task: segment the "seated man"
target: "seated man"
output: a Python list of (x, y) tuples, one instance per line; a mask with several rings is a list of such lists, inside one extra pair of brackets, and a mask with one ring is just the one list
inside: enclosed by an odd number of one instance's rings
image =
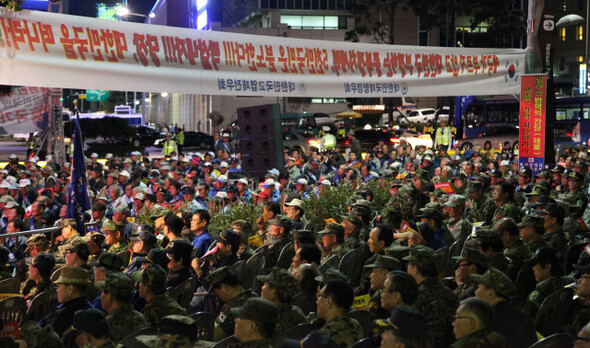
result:
[(469, 298), (462, 301), (457, 309), (453, 324), (453, 331), (457, 341), (451, 346), (454, 348), (485, 345), (487, 347), (495, 347), (499, 348), (506, 347), (506, 343), (503, 337), (496, 333), (491, 331), (488, 327), (492, 319), (493, 312), (491, 306), (484, 300), (476, 298)]
[(344, 230), (343, 226), (335, 223), (327, 223), (324, 230), (318, 233), (322, 238), (322, 243), (324, 250), (324, 255), (321, 261), (323, 263), (335, 255), (337, 256), (337, 260), (335, 263), (336, 267), (344, 255), (350, 251), (350, 249), (344, 245)]
[(132, 258), (130, 263), (125, 271), (126, 275), (132, 276), (134, 272), (141, 270), (143, 262), (139, 262), (141, 257), (143, 261), (150, 251), (158, 245), (157, 239), (153, 233), (149, 232), (142, 231), (135, 235), (131, 236), (131, 241), (133, 244), (133, 251)]
[(165, 293), (166, 287), (166, 272), (160, 266), (153, 264), (148, 264), (142, 272), (138, 274), (139, 288), (140, 297), (148, 301), (143, 310), (143, 315), (152, 327), (158, 328), (161, 320), (166, 316), (173, 314), (186, 315), (186, 310), (179, 306), (177, 302)]
[(231, 313), (236, 319), (234, 337), (243, 345), (237, 345), (240, 347), (270, 347), (269, 340), (275, 331), (275, 327), (279, 311), (276, 305), (267, 300), (259, 298), (251, 298), (246, 301), (244, 305), (240, 307), (231, 309)]
[(86, 289), (90, 282), (88, 279), (88, 272), (83, 268), (72, 266), (64, 266), (60, 276), (56, 282), (57, 286), (57, 298), (60, 305), (51, 310), (46, 316), (39, 321), (40, 327), (52, 327), (57, 334), (61, 336), (66, 330), (72, 326), (74, 314), (77, 311), (92, 307), (85, 296)]
[(78, 347), (113, 347), (115, 346), (109, 337), (110, 335), (110, 331), (109, 326), (104, 314), (99, 310), (92, 308), (88, 309), (77, 311), (74, 315), (72, 329), (75, 335), (75, 341)]
[(363, 330), (359, 322), (347, 315), (353, 302), (354, 295), (349, 284), (341, 280), (328, 280), (321, 290), (317, 295), (317, 316), (327, 322), (319, 331), (328, 335), (340, 346), (350, 347), (363, 338)]
[(27, 301), (31, 301), (34, 297), (47, 290), (56, 288), (50, 279), (55, 263), (55, 259), (49, 254), (45, 252), (40, 252), (33, 260), (29, 267), (29, 281), (26, 283), (22, 293)]
[(168, 268), (169, 272), (166, 287), (174, 287), (180, 284), (192, 276), (190, 267), (191, 261), (191, 255), (193, 248), (191, 244), (187, 240), (181, 239), (177, 239), (168, 245), (170, 246), (165, 251), (168, 255), (169, 259)]
[(381, 293), (381, 307), (392, 315), (397, 307), (402, 306), (413, 307), (418, 295), (418, 286), (413, 277), (406, 272), (400, 271), (393, 271), (388, 274), (384, 284), (383, 290)]
[(405, 306), (398, 306), (388, 319), (380, 320), (376, 320), (374, 323), (378, 330), (383, 331), (381, 335), (382, 339), (381, 344), (381, 348), (408, 347), (413, 347), (430, 348), (431, 344), (428, 335), (425, 334), (424, 329), (427, 325), (426, 318), (417, 310), (411, 307)]
[(372, 294), (366, 309), (370, 312), (372, 319), (386, 318), (390, 313), (381, 307), (381, 296), (387, 276), (390, 271), (399, 270), (401, 269), (401, 262), (397, 259), (389, 256), (379, 255), (373, 264), (365, 265), (364, 268), (371, 269), (370, 280), (371, 287), (370, 290)]

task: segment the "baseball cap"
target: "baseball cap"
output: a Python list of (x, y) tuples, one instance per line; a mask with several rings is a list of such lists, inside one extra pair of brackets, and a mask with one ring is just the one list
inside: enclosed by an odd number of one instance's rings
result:
[(306, 210), (304, 208), (304, 203), (302, 200), (295, 198), (296, 199), (292, 199), (291, 202), (287, 203), (284, 204), (287, 206), (294, 206), (302, 210)]
[(410, 336), (416, 336), (421, 337), (424, 335), (424, 331), (428, 326), (427, 320), (421, 312), (414, 308), (402, 305), (397, 307), (389, 318), (376, 320), (374, 322), (375, 327), (382, 330), (387, 330), (387, 329), (404, 332)]
[(224, 229), (219, 235), (214, 237), (213, 239), (219, 241), (223, 242), (224, 244), (228, 244), (232, 246), (232, 250), (236, 250), (239, 247), (240, 243), (240, 236), (234, 231), (230, 229)]
[(397, 259), (393, 257), (389, 256), (379, 255), (378, 253), (376, 260), (371, 264), (365, 265), (364, 268), (370, 268), (368, 269), (377, 268), (382, 268), (386, 269), (390, 271), (395, 270), (400, 270), (401, 268), (401, 262)]
[(477, 284), (481, 284), (487, 287), (487, 288), (494, 289), (498, 295), (508, 299), (515, 293), (516, 289), (511, 279), (506, 275), (504, 273), (493, 267), (490, 267), (483, 275), (475, 274), (471, 274), (472, 281)]
[(229, 312), (237, 318), (261, 322), (267, 324), (275, 323), (277, 321), (279, 313), (279, 308), (273, 303), (267, 300), (257, 297), (249, 298), (243, 306), (236, 308), (231, 308)]

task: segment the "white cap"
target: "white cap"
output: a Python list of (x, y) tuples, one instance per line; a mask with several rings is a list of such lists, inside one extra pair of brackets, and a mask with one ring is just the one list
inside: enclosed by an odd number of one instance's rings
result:
[(141, 156), (141, 153), (139, 151), (135, 151), (130, 154), (133, 156)]
[(215, 153), (211, 151), (210, 151), (208, 152), (207, 153), (207, 154), (213, 157), (215, 157)]
[(206, 162), (202, 165), (205, 166), (212, 166), (211, 162)]
[(12, 185), (11, 183), (5, 180), (3, 180), (0, 184), (0, 188), (3, 188), (10, 189)]
[(19, 187), (23, 188), (24, 187), (29, 186), (31, 185), (31, 181), (28, 179), (21, 179), (19, 182)]
[(227, 192), (223, 191), (218, 191), (215, 196), (216, 197), (223, 198), (227, 198), (228, 196), (227, 197)]
[(170, 171), (170, 167), (167, 165), (163, 165), (165, 166), (160, 167), (161, 172), (162, 170), (165, 171)]
[(36, 164), (36, 161), (34, 156), (30, 158), (26, 161), (29, 162)]
[(321, 185), (328, 186), (332, 186), (332, 184), (328, 179), (324, 179), (321, 183)]
[(9, 159), (15, 159), (18, 157), (14, 154), (11, 154), (9, 157)]
[(90, 157), (93, 158), (98, 158), (98, 154), (96, 153), (92, 153)]
[(197, 153), (194, 153), (194, 156), (201, 158), (204, 156), (199, 152), (195, 152)]
[(113, 154), (112, 153), (108, 153), (105, 155), (105, 159), (111, 159), (113, 158)]
[(222, 137), (228, 137), (229, 139), (229, 133), (224, 133), (223, 132)]
[(330, 131), (330, 127), (325, 125), (325, 126), (322, 127), (322, 130), (326, 131)]
[(272, 169), (267, 171), (267, 173), (273, 174), (274, 175), (278, 177), (280, 175), (279, 171), (275, 168)]
[(237, 183), (241, 183), (247, 185), (249, 184), (248, 180), (245, 178), (241, 178), (237, 180)]
[(426, 156), (422, 159), (428, 161), (432, 163), (432, 158), (428, 156)]
[(173, 156), (172, 158), (171, 156), (171, 161), (178, 161), (178, 157), (177, 156)]
[(502, 166), (509, 166), (510, 164), (508, 160), (502, 160), (500, 164)]
[(182, 162), (187, 163), (188, 163), (192, 160), (188, 157), (184, 157), (186, 158), (183, 158)]
[(128, 178), (130, 178), (130, 173), (125, 170), (122, 170), (119, 174), (119, 176), (124, 176)]
[(16, 177), (10, 175), (8, 176), (4, 179), (12, 185), (17, 183), (17, 181)]
[(135, 194), (134, 199), (140, 200), (144, 200), (145, 198), (145, 196), (143, 192), (139, 192)]
[(308, 183), (306, 179), (302, 178), (301, 178), (299, 179), (298, 179), (296, 183), (299, 184), (303, 185), (307, 185)]
[(263, 187), (271, 187), (275, 186), (275, 181), (272, 179), (268, 179), (263, 183)]
[(219, 166), (224, 168), (228, 168), (229, 166), (227, 162), (223, 161), (224, 162), (221, 162)]
[(228, 177), (225, 175), (220, 175), (217, 179), (217, 181), (224, 182), (222, 183), (227, 183), (228, 181)]
[(53, 157), (52, 155), (49, 155), (45, 156), (45, 158), (46, 161), (50, 161), (54, 158)]

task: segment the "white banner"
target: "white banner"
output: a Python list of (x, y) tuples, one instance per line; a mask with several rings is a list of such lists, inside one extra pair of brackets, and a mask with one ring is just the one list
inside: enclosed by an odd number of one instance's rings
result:
[(12, 12), (0, 7), (0, 84), (71, 88), (222, 95), (316, 97), (372, 97), (518, 94), (520, 90), (520, 76), (524, 73), (525, 51), (518, 49), (484, 49), (383, 45), (298, 39), (195, 30), (97, 19), (32, 11)]
[(46, 88), (28, 87), (19, 87), (12, 90), (10, 94), (0, 96), (0, 134), (10, 134), (36, 132), (46, 129), (48, 125), (48, 121), (50, 90)]

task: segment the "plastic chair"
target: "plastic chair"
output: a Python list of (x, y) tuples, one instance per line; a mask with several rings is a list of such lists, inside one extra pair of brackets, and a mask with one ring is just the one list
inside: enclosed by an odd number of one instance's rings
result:
[(291, 303), (296, 306), (300, 308), (306, 316), (311, 312), (315, 312), (317, 310), (316, 301), (317, 300), (316, 296), (317, 292), (315, 291), (303, 291), (293, 296)]
[(241, 283), (243, 282), (244, 278), (244, 273), (243, 268), (244, 270), (245, 262), (243, 261), (239, 261), (230, 266), (230, 269), (240, 282)]
[(26, 302), (24, 298), (20, 296), (10, 297), (0, 301), (0, 317), (3, 323), (17, 322), (20, 327), (26, 316), (27, 308)]
[(194, 277), (191, 277), (175, 287), (169, 292), (169, 296), (173, 298), (180, 306), (184, 308), (188, 308), (188, 306), (192, 298), (197, 287), (198, 280)]
[(293, 242), (289, 242), (281, 251), (278, 258), (276, 266), (284, 269), (288, 269), (292, 262), (293, 257), (295, 256), (295, 252)]
[(351, 346), (351, 348), (373, 348), (377, 346), (372, 338), (365, 338)]
[(311, 324), (304, 323), (293, 327), (286, 329), (272, 337), (271, 344), (273, 348), (282, 348), (284, 339), (292, 339), (301, 340), (305, 338), (309, 333), (315, 329)]
[(442, 271), (444, 271), (444, 276), (453, 276), (458, 264), (455, 260), (452, 259), (452, 257), (459, 256), (461, 253), (464, 244), (464, 240), (458, 240), (453, 243), (449, 249), (448, 261), (445, 267)]
[(59, 267), (61, 268), (56, 269), (52, 274), (50, 278), (52, 282), (55, 282), (60, 276), (63, 269), (63, 267)]
[(125, 250), (118, 253), (117, 254), (118, 257), (122, 260), (125, 267), (127, 267), (129, 263), (131, 255), (131, 253), (129, 250)]
[(339, 264), (340, 259), (339, 261), (338, 255), (333, 255), (323, 262), (318, 268), (321, 273), (322, 273), (328, 268), (337, 268)]
[(207, 312), (199, 312), (190, 315), (190, 317), (196, 321), (197, 327), (197, 337), (199, 340), (212, 341), (214, 337), (214, 332), (215, 322), (216, 318), (211, 313)]
[(136, 340), (136, 337), (143, 335), (153, 335), (157, 334), (157, 330), (153, 328), (149, 327), (145, 327), (132, 333), (121, 340), (119, 344), (126, 348), (147, 348), (147, 346), (143, 344)]
[(546, 337), (562, 331), (562, 326), (571, 319), (571, 314), (573, 299), (573, 289), (570, 287), (566, 287), (553, 293), (546, 298), (541, 305), (534, 321), (535, 329), (542, 335)]
[(244, 282), (242, 284), (245, 289), (253, 289), (256, 284), (256, 275), (260, 274), (264, 267), (265, 263), (264, 252), (257, 252), (246, 262)]
[(233, 343), (237, 343), (239, 342), (233, 335), (223, 339), (212, 346), (210, 347), (213, 348), (224, 348), (228, 346), (228, 344)]
[(529, 346), (529, 348), (569, 348), (573, 346), (571, 337), (567, 334), (563, 333), (557, 333), (543, 339)]
[(34, 297), (27, 311), (27, 320), (32, 320), (37, 322), (52, 309), (56, 307), (58, 303), (57, 299), (57, 295), (55, 289), (51, 289), (43, 292)]
[(364, 249), (354, 249), (349, 252), (343, 256), (339, 263), (338, 268), (342, 273), (350, 278), (350, 283), (352, 287), (358, 286), (362, 273), (364, 262)]
[(360, 323), (363, 328), (364, 337), (370, 337), (372, 330), (373, 324), (373, 320), (367, 310), (354, 310), (347, 313), (347, 315), (351, 318), (355, 319)]
[(7, 279), (0, 281), (0, 293), (15, 293), (15, 294), (20, 292), (20, 283), (18, 279), (16, 278), (9, 278), (11, 279)]

